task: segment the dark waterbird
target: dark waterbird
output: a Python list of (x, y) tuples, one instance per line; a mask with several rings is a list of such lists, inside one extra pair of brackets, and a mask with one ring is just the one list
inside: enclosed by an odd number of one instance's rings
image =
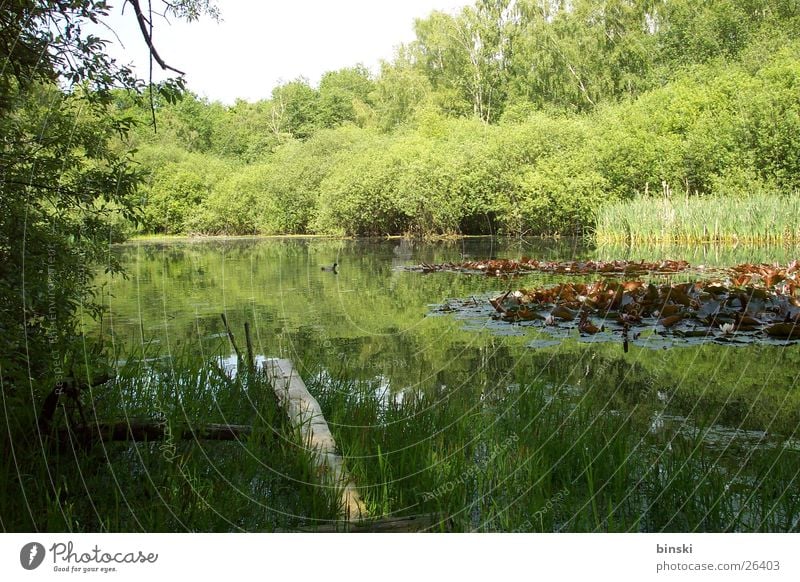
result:
[(336, 274), (338, 274), (338, 263), (334, 262), (332, 266), (325, 266), (321, 267), (321, 270), (327, 272), (332, 272)]

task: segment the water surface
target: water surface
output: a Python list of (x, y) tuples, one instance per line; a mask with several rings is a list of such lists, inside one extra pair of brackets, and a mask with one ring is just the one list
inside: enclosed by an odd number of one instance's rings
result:
[[(474, 394), (527, 381), (543, 381), (577, 390), (599, 385), (607, 387), (610, 408), (628, 413), (645, 398), (653, 399), (651, 412), (671, 421), (650, 423), (653, 431), (687, 431), (675, 419), (685, 418), (731, 430), (720, 434), (750, 435), (752, 430), (792, 437), (798, 423), (798, 375), (800, 371), (800, 346), (736, 346), (712, 345), (673, 347), (653, 341), (634, 343), (627, 354), (617, 342), (596, 343), (575, 335), (557, 340), (530, 327), (495, 322), (487, 316), (485, 298), (512, 288), (545, 284), (558, 279), (537, 273), (512, 281), (483, 276), (454, 273), (422, 274), (403, 270), (406, 265), (475, 259), (528, 256), (548, 260), (612, 259), (685, 259), (694, 265), (723, 266), (747, 262), (787, 262), (795, 249), (742, 247), (730, 249), (706, 247), (632, 249), (613, 247), (595, 249), (575, 240), (535, 241), (480, 238), (427, 244), (404, 240), (352, 241), (354, 240), (294, 239), (206, 239), (172, 242), (134, 242), (114, 248), (130, 277), (106, 281), (104, 300), (110, 310), (101, 325), (91, 331), (112, 339), (121, 353), (143, 346), (162, 357), (188, 352), (210, 356), (232, 354), (220, 315), (225, 312), (240, 349), (244, 349), (244, 322), (251, 324), (256, 354), (292, 359), (303, 375), (372, 380), (393, 395), (415, 390)], [(448, 313), (438, 309), (449, 301), (473, 299), (477, 309)], [(338, 274), (321, 269), (337, 262)]]

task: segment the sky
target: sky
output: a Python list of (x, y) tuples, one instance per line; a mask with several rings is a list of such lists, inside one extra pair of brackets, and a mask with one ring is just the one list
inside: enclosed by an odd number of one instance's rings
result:
[[(156, 17), (154, 35), (156, 48), (166, 63), (185, 72), (189, 89), (201, 96), (231, 104), (238, 98), (255, 101), (269, 97), (274, 87), (302, 76), (315, 85), (324, 72), (362, 63), (376, 73), (381, 59), (391, 60), (397, 46), (414, 39), (413, 24), (414, 18), (425, 18), (433, 9), (453, 13), (471, 2), (459, 0), (307, 0), (299, 2), (266, 0), (216, 0), (222, 16), (219, 24), (206, 16), (200, 22), (186, 23), (173, 20), (170, 24)], [(115, 0), (108, 23), (113, 28), (122, 44), (118, 44), (109, 30), (100, 29), (100, 36), (115, 42), (109, 49), (112, 55), (123, 63), (132, 63), (141, 77), (148, 77), (148, 53), (131, 8), (120, 15), (121, 0)], [(159, 67), (154, 62), (154, 79), (159, 80)], [(153, 9), (161, 3), (153, 0)]]

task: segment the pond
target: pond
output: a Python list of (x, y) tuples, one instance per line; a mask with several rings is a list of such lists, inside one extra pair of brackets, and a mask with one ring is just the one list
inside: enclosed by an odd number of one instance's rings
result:
[[(575, 240), (538, 241), (479, 238), (430, 243), (405, 240), (260, 239), (137, 241), (113, 248), (130, 277), (104, 281), (103, 300), (109, 311), (88, 333), (112, 339), (123, 358), (140, 347), (165, 359), (187, 353), (228, 358), (232, 352), (220, 315), (224, 312), (239, 345), (244, 346), (244, 322), (252, 327), (255, 350), (261, 356), (290, 358), (324, 405), (334, 407), (341, 397), (327, 394), (325, 386), (338, 379), (366, 384), (393, 403), (413, 395), (483, 403), (487, 394), (503, 393), (503, 398), (532, 382), (548, 393), (542, 397), (578, 406), (592, 393), (590, 412), (583, 419), (623, 417), (636, 438), (659, 450), (699, 450), (747, 482), (760, 475), (739, 475), (738, 463), (754, 451), (780, 451), (782, 462), (800, 470), (797, 428), (800, 424), (800, 346), (794, 341), (781, 345), (651, 344), (633, 342), (627, 352), (615, 341), (595, 342), (574, 332), (555, 339), (533, 327), (497, 322), (487, 315), (488, 298), (512, 289), (564, 282), (564, 276), (534, 273), (508, 279), (449, 272), (423, 274), (406, 269), (410, 266), (476, 259), (534, 257), (544, 260), (684, 259), (694, 266), (731, 266), (745, 262), (788, 262), (797, 249), (775, 248), (594, 248)], [(357, 433), (344, 412), (331, 410), (333, 429), (356, 456), (359, 447), (346, 443)], [(740, 524), (753, 510), (742, 511), (742, 500), (731, 502)], [(467, 521), (479, 528), (488, 521), (473, 510)], [(475, 309), (449, 311), (442, 306), (474, 303)], [(781, 510), (779, 523), (792, 525), (792, 510)], [(531, 525), (530, 516), (520, 522), (505, 522), (501, 529)], [(794, 483), (798, 472), (792, 468), (784, 476), (783, 486)], [(596, 527), (611, 529), (611, 519), (598, 519)], [(553, 520), (555, 530), (569, 520)], [(337, 263), (337, 272), (321, 268)], [(518, 438), (516, 427), (505, 433)]]

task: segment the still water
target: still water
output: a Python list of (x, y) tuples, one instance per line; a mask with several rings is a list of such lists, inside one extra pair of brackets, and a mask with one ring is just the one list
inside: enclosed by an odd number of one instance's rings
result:
[[(315, 375), (374, 381), (390, 394), (401, 395), (408, 391), (443, 391), (476, 386), (500, 388), (533, 379), (577, 390), (589, 383), (607, 385), (614, 409), (634, 405), (640, 393), (658, 397), (651, 430), (690, 429), (684, 418), (701, 415), (719, 431), (715, 438), (746, 443), (775, 434), (791, 443), (799, 421), (800, 346), (796, 344), (734, 347), (707, 343), (680, 347), (633, 345), (627, 354), (617, 342), (594, 343), (576, 335), (554, 339), (539, 330), (492, 321), (486, 309), (486, 298), (512, 288), (529, 287), (557, 281), (552, 275), (532, 274), (512, 280), (444, 272), (427, 274), (405, 271), (404, 267), (425, 263), (528, 256), (544, 260), (617, 259), (687, 259), (692, 265), (730, 266), (744, 262), (788, 262), (796, 249), (776, 248), (592, 248), (576, 240), (538, 241), (479, 238), (435, 243), (399, 240), (367, 240), (287, 239), (205, 239), (177, 242), (134, 242), (114, 248), (129, 276), (105, 281), (103, 300), (109, 312), (90, 333), (112, 339), (122, 357), (140, 348), (163, 359), (188, 353), (214, 357), (232, 354), (220, 315), (224, 312), (240, 347), (244, 349), (244, 323), (250, 323), (257, 355), (291, 358), (304, 377)], [(476, 310), (450, 313), (438, 309), (453, 300), (474, 300)], [(337, 273), (322, 269), (337, 262)]]
[[(166, 242), (134, 242), (113, 248), (129, 277), (102, 280), (107, 311), (101, 323), (87, 323), (87, 332), (115, 348), (118, 359), (152, 358), (159, 362), (141, 369), (160, 369), (164, 403), (175, 393), (183, 415), (185, 395), (206, 415), (208, 383), (173, 384), (169, 372), (192, 356), (236, 362), (220, 315), (224, 313), (241, 351), (245, 348), (245, 322), (251, 327), (256, 358), (289, 357), (319, 401), (363, 495), (382, 516), (444, 511), (457, 531), (792, 531), (800, 527), (800, 501), (796, 484), (800, 476), (800, 342), (721, 343), (714, 341), (661, 342), (648, 329), (624, 351), (619, 333), (582, 337), (573, 329), (554, 334), (538, 322), (521, 325), (494, 320), (487, 299), (508, 290), (562, 282), (567, 275), (530, 274), (513, 279), (445, 272), (410, 272), (407, 266), (473, 259), (530, 257), (542, 260), (618, 259), (637, 260), (685, 259), (701, 271), (665, 276), (667, 280), (708, 276), (712, 269), (747, 262), (788, 262), (800, 254), (796, 248), (592, 248), (578, 242), (474, 239), (423, 244), (406, 240), (363, 241), (310, 239), (204, 239)], [(275, 515), (325, 516), (316, 491), (306, 496), (294, 480), (263, 477), (263, 466), (246, 462), (248, 448), (239, 446), (209, 463), (199, 454), (192, 465), (206, 488), (220, 488), (216, 465), (240, 479), (239, 488), (276, 505), (275, 513), (223, 487), (218, 500), (225, 516), (245, 529), (284, 528)], [(303, 474), (295, 458), (270, 440), (278, 473)], [(251, 421), (238, 402), (230, 412), (242, 423)], [(144, 412), (150, 414), (153, 397), (144, 382)], [(200, 522), (199, 528), (228, 529), (230, 525)], [(322, 269), (337, 263), (338, 273)]]

